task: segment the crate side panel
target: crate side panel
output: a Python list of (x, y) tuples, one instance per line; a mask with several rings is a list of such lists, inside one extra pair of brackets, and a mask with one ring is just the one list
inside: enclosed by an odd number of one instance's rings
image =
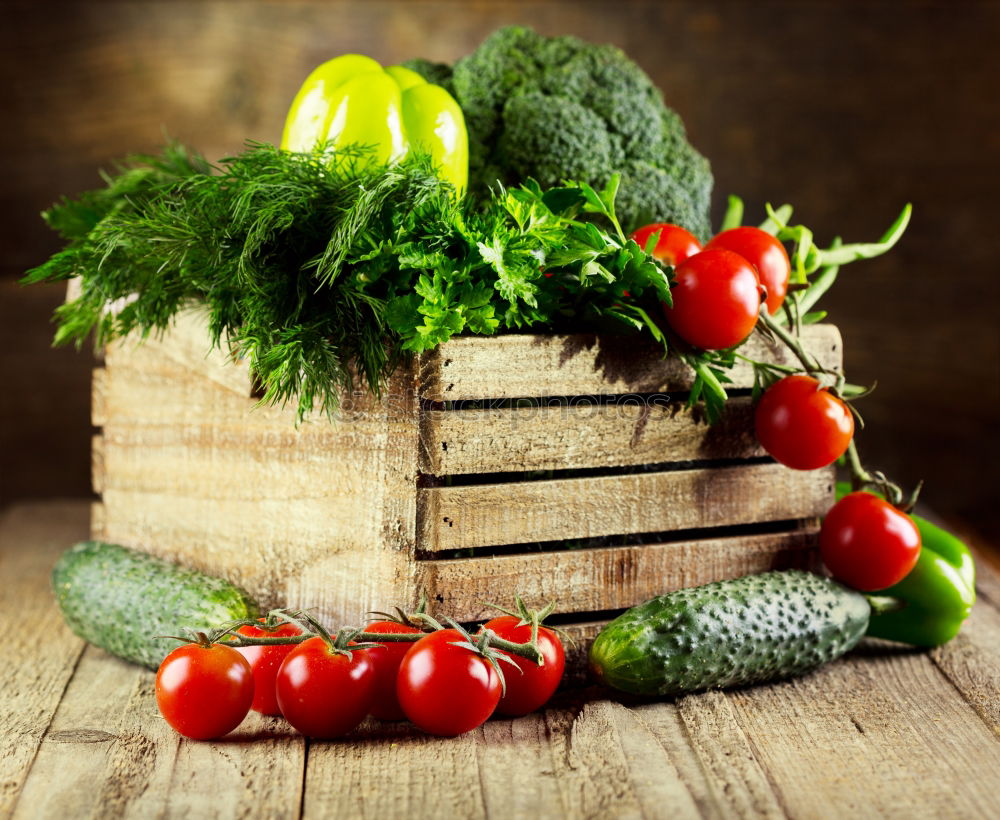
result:
[(191, 378), (207, 380), (239, 397), (250, 397), (252, 384), (248, 362), (230, 353), (225, 343), (220, 347), (212, 347), (207, 314), (204, 310), (193, 308), (181, 312), (173, 319), (170, 329), (163, 334), (153, 333), (143, 339), (136, 333), (110, 343), (105, 352), (107, 365), (113, 367), (117, 362), (130, 363), (136, 350), (148, 351), (179, 366), (187, 372)]
[(774, 569), (816, 567), (816, 529), (804, 528), (787, 532), (759, 534), (635, 546), (528, 553), (490, 557), (424, 561), (420, 565), (420, 577), (431, 599), (458, 620), (473, 620), (491, 615), (490, 607), (483, 602), (508, 603), (517, 593), (535, 607), (556, 600), (558, 613), (591, 612), (628, 608), (658, 595), (678, 589)]
[[(424, 355), (420, 361), (421, 397), (434, 401), (551, 396), (573, 396), (687, 391), (693, 382), (693, 372), (674, 357), (664, 358), (661, 349), (635, 336), (604, 336), (582, 335), (560, 336), (516, 334), (491, 337), (459, 337)], [(803, 327), (802, 342), (825, 367), (840, 367), (842, 359), (841, 335), (835, 326), (822, 324)], [(756, 333), (740, 352), (751, 358), (783, 364), (796, 364), (793, 354), (782, 345), (772, 345)], [(734, 387), (750, 387), (753, 383), (752, 367), (741, 361), (730, 372)]]
[(254, 401), (189, 371), (175, 361), (143, 346), (126, 356), (120, 352), (109, 364), (104, 386), (108, 417), (104, 432), (104, 528), (108, 538), (234, 579), (267, 604), (310, 606), (330, 617), (358, 619), (374, 603), (413, 597), (411, 554), (414, 543), (418, 439), (414, 404), (390, 411), (373, 400), (355, 402), (336, 425), (318, 417), (296, 428), (291, 411), (269, 408), (252, 409)]
[(834, 468), (803, 472), (770, 463), (730, 467), (479, 485), (425, 488), (418, 491), (418, 549), (430, 551), (575, 539), (631, 533), (649, 533), (808, 518), (821, 515), (833, 501)]
[(677, 404), (651, 402), (636, 396), (636, 400), (604, 405), (582, 402), (564, 406), (428, 411), (423, 415), (421, 429), (421, 470), (437, 476), (534, 470), (615, 467), (714, 459), (743, 459), (765, 455), (754, 437), (750, 398), (731, 399), (721, 420), (709, 426), (696, 414)]

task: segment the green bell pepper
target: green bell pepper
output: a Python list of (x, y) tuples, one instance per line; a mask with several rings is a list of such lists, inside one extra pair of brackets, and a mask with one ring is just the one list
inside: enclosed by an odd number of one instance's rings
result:
[(903, 601), (904, 606), (897, 610), (871, 614), (867, 635), (927, 647), (943, 644), (955, 637), (975, 602), (975, 566), (970, 551), (961, 541), (946, 531), (919, 516), (910, 515), (921, 534), (921, 551), (914, 569), (900, 582), (877, 594)]
[(443, 180), (450, 182), (460, 194), (468, 183), (468, 139), (462, 109), (444, 88), (428, 83), (417, 73), (401, 66), (382, 67), (377, 61), (362, 55), (346, 54), (323, 63), (310, 74), (295, 97), (286, 119), (281, 147), (294, 152), (310, 152), (323, 143), (334, 149), (351, 144), (373, 148), (368, 162), (384, 165), (400, 161), (413, 149), (429, 154)]
[[(961, 541), (943, 529), (919, 516), (910, 514), (921, 535), (921, 550), (916, 565), (902, 581), (877, 593), (877, 599), (894, 599), (903, 605), (897, 608), (874, 606), (866, 635), (926, 647), (938, 646), (954, 638), (975, 603), (975, 567), (971, 553)], [(849, 483), (837, 482), (837, 499), (852, 491)]]

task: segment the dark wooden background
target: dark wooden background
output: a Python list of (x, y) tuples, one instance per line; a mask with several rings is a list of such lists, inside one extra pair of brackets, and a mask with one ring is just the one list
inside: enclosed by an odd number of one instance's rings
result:
[(926, 499), (942, 513), (962, 519), (989, 536), (1000, 534), (996, 495), (1000, 393), (1000, 275), (997, 270), (997, 188), (1000, 181), (1000, 48), (1000, 5), (992, 2), (776, 2), (626, 2), (411, 1), (323, 2), (184, 2), (35, 1), (0, 4), (0, 405), (0, 503), (29, 496), (79, 495), (88, 493), (88, 354), (48, 350), (48, 316), (61, 296), (57, 289), (20, 289), (15, 278), (58, 247), (36, 215), (58, 196), (97, 185), (96, 170), (125, 153), (156, 149), (166, 132), (216, 157), (239, 149), (244, 139), (277, 140), (289, 99), (312, 66), (341, 52), (361, 51), (388, 63), (417, 55), (453, 61), (501, 23), (528, 23), (547, 34), (570, 33), (623, 46), (652, 76), (686, 121), (692, 141), (714, 162), (717, 219), (726, 193), (740, 193), (758, 217), (764, 202), (791, 202), (820, 238), (871, 239), (880, 234), (907, 200), (916, 206), (912, 228), (893, 255), (847, 269), (826, 304), (845, 334), (848, 374), (855, 383), (878, 379), (879, 388), (861, 407), (869, 424), (860, 440), (868, 461), (905, 481), (927, 480)]

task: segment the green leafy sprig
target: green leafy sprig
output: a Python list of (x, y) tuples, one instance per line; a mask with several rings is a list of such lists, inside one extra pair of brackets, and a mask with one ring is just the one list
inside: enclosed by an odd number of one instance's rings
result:
[(404, 351), (426, 351), (461, 333), (489, 334), (533, 328), (553, 331), (612, 328), (645, 331), (667, 348), (658, 316), (660, 302), (670, 302), (670, 273), (623, 233), (614, 212), (617, 177), (602, 192), (572, 181), (545, 191), (532, 180), (519, 187), (497, 190), (488, 202), (470, 205), (436, 176), (428, 158), (418, 156), (391, 167), (373, 165), (364, 146), (340, 150), (332, 168), (328, 150), (299, 155), (258, 143), (216, 165), (174, 143), (159, 156), (137, 156), (105, 178), (106, 188), (56, 203), (44, 217), (69, 242), (64, 250), (25, 276), (28, 283), (79, 278), (79, 296), (58, 308), (56, 341), (81, 343), (93, 331), (98, 345), (136, 330), (144, 336), (165, 331), (178, 311), (197, 304), (208, 311), (212, 341), (247, 359), (268, 404), (295, 403), (300, 418), (315, 409), (333, 413), (342, 390), (352, 390), (356, 379), (378, 394)]

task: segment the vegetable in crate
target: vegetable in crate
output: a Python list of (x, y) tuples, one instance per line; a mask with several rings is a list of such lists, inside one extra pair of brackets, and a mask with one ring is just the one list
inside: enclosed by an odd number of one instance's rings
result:
[(346, 54), (325, 62), (312, 72), (301, 87), (287, 115), (281, 147), (294, 152), (310, 152), (318, 148), (328, 150), (334, 158), (338, 149), (352, 145), (370, 146), (373, 150), (362, 158), (364, 163), (380, 166), (400, 161), (413, 149), (427, 154), (442, 177), (460, 192), (466, 187), (468, 172), (468, 141), (462, 110), (446, 90), (428, 82), (417, 73), (402, 66), (383, 67), (376, 61), (363, 55)]
[(642, 695), (675, 695), (707, 689), (750, 684), (803, 673), (843, 655), (858, 643), (868, 626), (871, 607), (865, 596), (833, 581), (807, 572), (793, 570), (764, 573), (682, 590), (664, 595), (632, 608), (610, 623), (597, 637), (590, 651), (590, 666), (599, 681), (619, 690)]
[(470, 137), (470, 191), (481, 198), (499, 181), (508, 186), (532, 178), (547, 188), (570, 178), (603, 188), (615, 173), (623, 174), (617, 209), (622, 224), (628, 231), (650, 222), (674, 222), (702, 237), (710, 235), (709, 212), (712, 178), (708, 161), (688, 143), (680, 117), (664, 105), (662, 94), (640, 67), (614, 46), (592, 44), (570, 36), (545, 37), (523, 27), (507, 27), (494, 32), (471, 54), (459, 60), (450, 73), (447, 67), (418, 59), (405, 64), (431, 81), (448, 86), (463, 109)]
[(82, 638), (124, 659), (155, 669), (176, 643), (161, 636), (182, 634), (183, 630), (202, 630), (223, 622), (255, 618), (258, 606), (244, 591), (225, 580), (203, 574), (121, 546), (97, 541), (78, 543), (62, 555), (53, 570), (52, 584), (60, 608), (71, 629)]

